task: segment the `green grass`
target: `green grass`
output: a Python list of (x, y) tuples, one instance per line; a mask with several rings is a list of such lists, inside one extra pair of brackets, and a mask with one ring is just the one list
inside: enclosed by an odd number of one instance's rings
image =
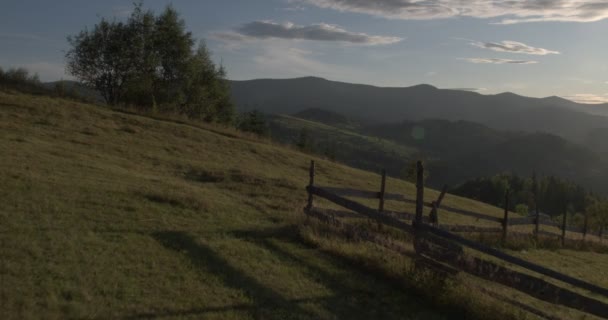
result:
[(403, 175), (404, 168), (412, 161), (418, 152), (416, 148), (403, 145), (386, 139), (368, 136), (358, 133), (353, 129), (334, 126), (286, 115), (273, 115), (269, 117), (271, 135), (273, 140), (289, 145), (293, 145), (299, 141), (301, 132), (306, 132), (310, 140), (312, 152), (323, 155), (354, 167), (377, 172), (385, 168), (391, 176), (398, 176)]
[[(64, 319), (150, 318), (231, 319), (404, 319), (485, 318), (522, 318), (528, 315), (464, 286), (468, 281), (443, 284), (412, 271), (411, 259), (367, 243), (345, 240), (302, 219), (310, 156), (223, 128), (188, 121), (136, 115), (70, 101), (0, 92), (0, 317), (4, 319)], [(317, 158), (317, 184), (376, 190), (380, 181), (378, 175)], [(500, 216), (500, 209), (449, 194), (444, 202), (455, 207), (478, 210)], [(412, 184), (389, 178), (387, 191), (414, 194)], [(577, 257), (605, 266), (607, 256), (577, 251)], [(561, 251), (540, 251), (536, 260), (547, 254), (547, 264), (558, 265)], [(603, 276), (590, 265), (579, 272), (582, 279), (594, 280)], [(388, 209), (410, 210), (404, 204), (388, 202)], [(426, 190), (427, 201), (437, 197), (437, 191)], [(443, 295), (428, 289), (437, 285), (446, 290)], [(561, 270), (570, 271), (577, 266), (564, 265)], [(507, 295), (521, 297), (516, 293), (497, 289)]]

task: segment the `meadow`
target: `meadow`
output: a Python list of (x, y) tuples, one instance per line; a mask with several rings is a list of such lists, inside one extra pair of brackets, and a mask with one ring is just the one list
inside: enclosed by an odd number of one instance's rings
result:
[[(371, 244), (343, 237), (330, 228), (303, 217), (310, 159), (317, 161), (317, 184), (378, 190), (379, 174), (355, 169), (223, 127), (152, 114), (144, 115), (66, 100), (0, 91), (0, 308), (2, 319), (106, 319), (110, 318), (133, 319), (168, 318), (193, 319), (446, 319), (450, 318), (493, 319), (536, 318), (495, 295), (531, 304), (558, 318), (592, 318), (581, 313), (537, 301), (525, 295), (463, 275), (444, 283), (423, 272), (415, 271), (410, 257)], [(511, 253), (607, 287), (608, 255), (591, 251), (529, 247)], [(502, 216), (502, 209), (448, 194), (445, 205)], [(387, 192), (413, 194), (414, 185), (392, 178), (387, 180)], [(410, 210), (407, 206), (397, 203), (386, 203), (389, 209)], [(438, 191), (428, 189), (424, 194), (429, 202), (437, 197)], [(439, 214), (445, 221), (463, 221)]]

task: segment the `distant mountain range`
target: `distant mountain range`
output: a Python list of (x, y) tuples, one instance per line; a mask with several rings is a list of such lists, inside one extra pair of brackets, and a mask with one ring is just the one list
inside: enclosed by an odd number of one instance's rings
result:
[(104, 102), (103, 98), (100, 93), (95, 90), (85, 86), (76, 81), (70, 80), (61, 80), (57, 81), (49, 82), (42, 83), (42, 86), (48, 90), (56, 90), (61, 87), (67, 92), (75, 93), (79, 96), (88, 100), (92, 102), (102, 103)]
[(536, 132), (532, 133), (495, 130), (475, 122), (431, 119), (427, 120), (365, 125), (354, 123), (345, 116), (329, 111), (314, 108), (305, 110), (290, 116), (269, 115), (272, 138), (285, 143), (295, 142), (303, 131), (312, 138), (315, 152), (331, 156), (341, 162), (357, 167), (378, 172), (384, 168), (392, 175), (402, 177), (407, 164), (418, 159), (424, 159), (430, 174), (428, 182), (432, 187), (440, 187), (444, 184), (455, 186), (469, 179), (509, 172), (524, 176), (531, 176), (534, 171), (542, 176), (553, 175), (579, 183), (593, 190), (608, 194), (608, 161), (591, 149), (552, 134)]
[[(403, 121), (419, 121), (427, 119), (440, 119), (454, 121), (462, 120), (479, 123), (497, 130), (551, 133), (581, 144), (597, 146), (598, 132), (602, 133), (608, 131), (608, 104), (596, 105), (581, 104), (557, 97), (533, 98), (507, 93), (492, 95), (484, 95), (474, 92), (459, 90), (441, 89), (428, 85), (421, 85), (400, 88), (372, 86), (331, 81), (315, 77), (305, 77), (292, 79), (265, 79), (242, 81), (231, 81), (233, 99), (239, 110), (257, 109), (266, 113), (283, 114), (293, 114), (312, 108), (316, 108), (339, 113), (353, 120), (366, 124), (393, 123)], [(601, 151), (608, 151), (608, 147), (603, 147)]]

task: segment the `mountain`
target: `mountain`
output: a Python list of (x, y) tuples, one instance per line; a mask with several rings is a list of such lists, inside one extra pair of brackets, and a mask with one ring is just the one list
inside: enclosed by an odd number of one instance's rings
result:
[[(351, 166), (375, 172), (385, 169), (393, 176), (398, 176), (408, 163), (415, 161), (419, 151), (414, 147), (387, 139), (365, 135), (356, 131), (354, 127), (345, 127), (341, 121), (333, 126), (328, 124), (288, 115), (268, 115), (268, 121), (272, 140), (285, 144), (300, 145), (299, 148), (311, 153), (315, 153)], [(327, 114), (320, 109), (314, 111), (315, 115)], [(341, 119), (346, 117), (333, 113), (327, 113)], [(310, 115), (309, 111), (303, 115)]]
[(358, 131), (364, 134), (388, 139), (406, 145), (418, 148), (424, 152), (430, 157), (435, 158), (444, 158), (448, 154), (455, 155), (475, 153), (483, 149), (506, 141), (511, 137), (518, 134), (495, 130), (480, 124), (464, 120), (454, 121), (431, 119), (417, 121), (403, 121), (399, 123), (389, 123), (365, 126), (361, 127)]
[(332, 81), (314, 77), (305, 77), (292, 79), (265, 79), (231, 82), (233, 100), (239, 110), (258, 109), (266, 113), (293, 114), (311, 108), (318, 108), (359, 119), (365, 119), (366, 124), (376, 124), (406, 120), (417, 121), (428, 119), (440, 119), (453, 121), (464, 120), (479, 123), (498, 130), (551, 133), (578, 142), (585, 142), (593, 129), (608, 127), (608, 118), (594, 114), (589, 110), (601, 110), (601, 106), (593, 106), (580, 104), (557, 97), (541, 98), (524, 97), (511, 93), (484, 95), (475, 92), (446, 89), (439, 89), (429, 85), (421, 85), (400, 88), (392, 87), (381, 87)]
[[(534, 171), (542, 176), (552, 175), (575, 182), (602, 193), (608, 193), (608, 163), (597, 150), (567, 140), (557, 135), (538, 132), (513, 132), (497, 130), (474, 122), (432, 119), (347, 127), (340, 127), (340, 123), (334, 126), (292, 116), (280, 115), (270, 115), (269, 120), (272, 138), (283, 143), (297, 144), (303, 133), (309, 141), (309, 152), (321, 154), (352, 166), (377, 172), (384, 168), (392, 176), (404, 177), (408, 164), (417, 159), (424, 159), (429, 173), (428, 184), (434, 187), (440, 187), (444, 184), (454, 186), (474, 178), (505, 172), (510, 172), (523, 176), (531, 176)], [(344, 115), (315, 109), (313, 115), (331, 115), (330, 119), (346, 119)], [(607, 133), (600, 131), (597, 135)]]
[(61, 80), (57, 81), (41, 83), (43, 87), (49, 90), (56, 90), (61, 87), (65, 92), (69, 92), (76, 95), (86, 99), (87, 101), (103, 103), (104, 102), (103, 98), (99, 92), (95, 90), (85, 86), (76, 81), (68, 80)]
[(354, 127), (358, 125), (357, 121), (355, 121), (348, 117), (344, 115), (334, 112), (329, 111), (319, 108), (311, 108), (298, 112), (292, 115), (297, 118), (309, 120), (314, 121), (325, 124), (340, 127)]

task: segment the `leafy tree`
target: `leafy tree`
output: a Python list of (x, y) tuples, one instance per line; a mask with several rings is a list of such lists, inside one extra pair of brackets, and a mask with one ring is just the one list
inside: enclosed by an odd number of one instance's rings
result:
[(68, 72), (77, 78), (84, 84), (94, 88), (99, 91), (106, 102), (111, 105), (117, 105), (122, 99), (124, 86), (131, 75), (135, 72), (136, 60), (131, 53), (130, 41), (133, 37), (128, 28), (121, 22), (112, 22), (102, 19), (90, 32), (86, 29), (74, 36), (69, 36), (68, 41), (72, 47), (66, 55)]
[(265, 118), (263, 114), (256, 110), (251, 111), (243, 113), (239, 117), (237, 124), (237, 128), (242, 131), (254, 133), (260, 136), (269, 136), (269, 128)]
[(589, 226), (598, 231), (603, 231), (608, 225), (608, 201), (602, 199), (596, 198), (588, 199), (589, 201), (587, 205), (586, 212), (588, 216), (589, 222)]
[(525, 204), (519, 204), (515, 206), (515, 212), (521, 215), (526, 216), (529, 214), (529, 207)]
[(135, 7), (127, 22), (110, 21), (103, 19), (90, 30), (86, 29), (67, 39), (72, 47), (66, 54), (68, 72), (85, 84), (99, 91), (108, 105), (127, 104), (150, 110), (160, 109), (211, 122), (231, 124), (234, 119), (234, 107), (230, 99), (229, 89), (224, 68), (214, 64), (204, 43), (198, 44), (175, 9), (168, 5), (158, 17), (151, 11), (144, 11), (140, 2)]
[(586, 207), (588, 192), (580, 186), (570, 182), (551, 176), (538, 179), (533, 178), (531, 179), (523, 178), (513, 174), (500, 174), (490, 177), (484, 177), (470, 180), (453, 189), (452, 192), (459, 195), (472, 198), (498, 206), (504, 206), (504, 195), (507, 188), (510, 190), (510, 210), (514, 210), (517, 204), (524, 204), (531, 208), (538, 204), (539, 211), (545, 213), (555, 216), (562, 215), (567, 209), (571, 212), (584, 212)]
[[(412, 183), (416, 183), (417, 181), (417, 164), (418, 160), (412, 160), (411, 162), (410, 160), (402, 171), (402, 175), (403, 179)], [(424, 170), (423, 177), (423, 181), (427, 180), (429, 176), (428, 168), (425, 167)]]
[(10, 68), (6, 70), (0, 69), (0, 87), (9, 88), (29, 93), (36, 94), (44, 94), (49, 92), (42, 84), (39, 79), (38, 74), (30, 74), (27, 69), (19, 67), (20, 68)]
[(312, 152), (314, 151), (313, 139), (306, 128), (302, 128), (299, 133), (297, 140), (295, 144), (301, 151)]

